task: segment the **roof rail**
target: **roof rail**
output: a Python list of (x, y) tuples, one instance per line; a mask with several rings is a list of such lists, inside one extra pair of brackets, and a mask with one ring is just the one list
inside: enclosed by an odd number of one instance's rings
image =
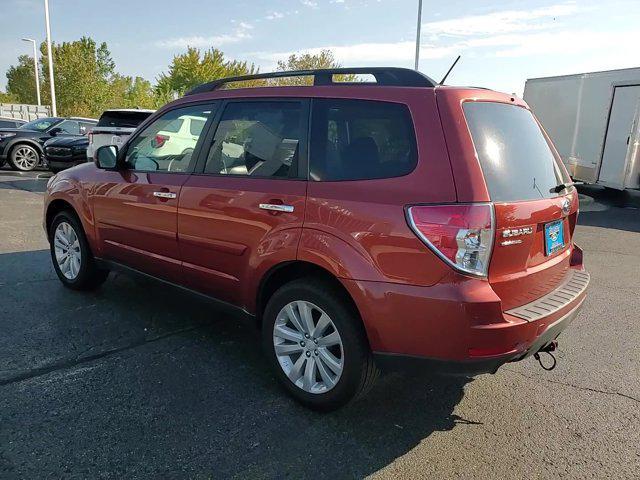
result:
[(353, 68), (340, 68), (286, 71), (263, 73), (218, 79), (198, 86), (186, 93), (187, 96), (216, 90), (227, 83), (253, 80), (309, 76), (314, 77), (314, 86), (341, 85), (366, 85), (366, 82), (333, 82), (333, 75), (366, 74), (372, 75), (376, 80), (375, 85), (388, 86), (421, 87), (434, 87), (438, 84), (427, 76), (415, 70), (405, 68), (389, 67), (357, 67)]

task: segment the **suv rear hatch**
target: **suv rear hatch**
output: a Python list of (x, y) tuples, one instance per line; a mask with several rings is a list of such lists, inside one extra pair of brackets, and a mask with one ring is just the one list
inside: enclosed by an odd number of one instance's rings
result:
[[(457, 110), (458, 120), (461, 114), (466, 121), (448, 125), (457, 130), (453, 135), (459, 143), (450, 153), (459, 197), (472, 202), (491, 201), (494, 206), (494, 223), (495, 233), (488, 271), (488, 279), (493, 289), (501, 299), (505, 311), (531, 302), (554, 290), (567, 278), (572, 248), (572, 240), (578, 212), (578, 198), (574, 187), (562, 187), (571, 181), (549, 139), (525, 104), (505, 95), (474, 90), (475, 96), (463, 98), (458, 95), (455, 102), (447, 100), (447, 108)], [(484, 179), (484, 192), (477, 178), (468, 178), (473, 175)], [(462, 193), (460, 186), (474, 185)], [(446, 121), (443, 128), (448, 129)]]
[(89, 135), (89, 142), (94, 151), (100, 146), (113, 144), (117, 145), (121, 145), (132, 132), (145, 120), (154, 112), (150, 110), (107, 110), (101, 116), (98, 122)]

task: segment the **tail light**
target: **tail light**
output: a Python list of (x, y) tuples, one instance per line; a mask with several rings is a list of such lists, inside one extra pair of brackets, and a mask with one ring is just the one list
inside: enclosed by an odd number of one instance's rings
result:
[(152, 148), (161, 148), (170, 138), (171, 137), (165, 135), (159, 134), (157, 134), (152, 141)]
[(93, 142), (93, 133), (91, 132), (89, 132), (87, 136), (88, 136), (88, 140), (89, 144), (92, 144)]
[(416, 235), (439, 257), (458, 271), (482, 277), (487, 277), (495, 232), (495, 225), (492, 204), (485, 203), (481, 204), (464, 204), (412, 206), (408, 210), (407, 215), (409, 225)]

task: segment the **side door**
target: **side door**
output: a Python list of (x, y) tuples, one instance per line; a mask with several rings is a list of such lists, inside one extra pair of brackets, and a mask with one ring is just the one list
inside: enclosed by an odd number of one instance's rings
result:
[(183, 186), (178, 209), (178, 238), (181, 250), (185, 280), (189, 287), (251, 311), (256, 288), (263, 274), (276, 263), (295, 259), (305, 211), (307, 165), (308, 100), (294, 99), (234, 99), (225, 102), (208, 137), (206, 154), (200, 155), (201, 163)]
[[(202, 134), (206, 122), (211, 121), (214, 104), (208, 103), (174, 108), (162, 114), (134, 135), (119, 154), (117, 170), (100, 170), (92, 197), (96, 231), (102, 258), (115, 261), (152, 275), (177, 283), (181, 282), (181, 270), (177, 236), (177, 207), (181, 188), (194, 168), (196, 156), (204, 139)], [(181, 140), (179, 152), (171, 148), (172, 140), (168, 126), (183, 122), (185, 117), (195, 115), (206, 120), (188, 145)]]

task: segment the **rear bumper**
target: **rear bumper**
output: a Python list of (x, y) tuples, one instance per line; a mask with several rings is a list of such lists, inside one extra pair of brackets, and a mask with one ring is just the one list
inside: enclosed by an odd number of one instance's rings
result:
[[(356, 303), (364, 322), (371, 348), (382, 365), (411, 364), (446, 373), (458, 373), (470, 375), (495, 372), (503, 363), (522, 359), (533, 354), (552, 341), (570, 324), (579, 312), (585, 297), (590, 276), (583, 270), (581, 258), (569, 268), (565, 280), (557, 289), (527, 305), (504, 311), (502, 301), (486, 280), (467, 277), (453, 272), (433, 286), (425, 287), (377, 282), (343, 281)], [(581, 287), (576, 289), (575, 279), (580, 279)], [(574, 293), (569, 296), (567, 288)]]
[(557, 338), (572, 322), (577, 316), (583, 305), (583, 298), (577, 306), (550, 325), (524, 351), (507, 353), (507, 354), (482, 358), (459, 360), (447, 360), (416, 356), (381, 352), (373, 352), (376, 362), (382, 369), (392, 369), (429, 371), (437, 374), (471, 376), (487, 373), (494, 373), (505, 363), (522, 360), (534, 354)]

